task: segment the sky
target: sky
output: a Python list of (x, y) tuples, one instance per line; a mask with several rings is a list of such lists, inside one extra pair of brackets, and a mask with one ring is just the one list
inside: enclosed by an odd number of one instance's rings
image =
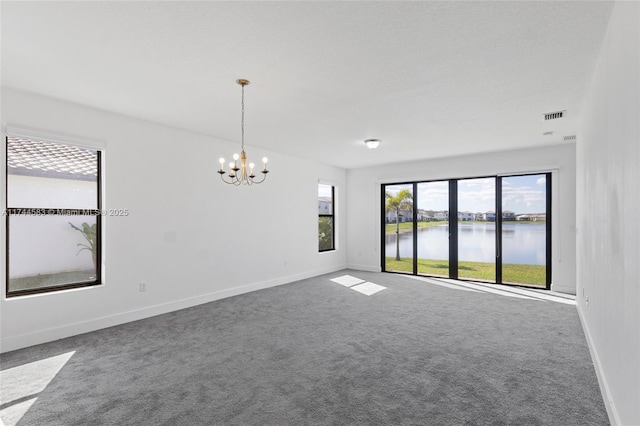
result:
[[(517, 214), (534, 213), (542, 213), (546, 211), (545, 205), (546, 199), (546, 182), (544, 174), (533, 175), (502, 177), (502, 209), (512, 211)], [(477, 179), (462, 179), (458, 181), (458, 211), (480, 212), (495, 211), (495, 178), (479, 178)], [(448, 209), (448, 181), (418, 183), (418, 209), (439, 211)], [(402, 189), (411, 189), (411, 184), (406, 185), (390, 185), (386, 187), (387, 191), (395, 193)]]

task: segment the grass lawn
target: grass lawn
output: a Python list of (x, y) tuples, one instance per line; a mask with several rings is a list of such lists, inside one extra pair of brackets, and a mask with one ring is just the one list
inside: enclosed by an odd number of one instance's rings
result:
[(503, 283), (523, 284), (540, 286), (541, 287), (546, 287), (546, 265), (515, 264), (502, 264), (502, 279)]
[[(417, 224), (418, 228), (423, 228), (436, 226), (443, 225), (448, 225), (448, 221), (432, 221), (430, 222), (418, 222)], [(410, 231), (414, 228), (412, 222), (404, 222), (399, 224), (399, 228), (400, 232), (405, 232)], [(385, 230), (387, 234), (391, 234), (395, 233), (396, 229), (396, 223), (390, 223), (385, 225)]]
[[(546, 268), (544, 265), (510, 264), (503, 264), (503, 283), (522, 284), (545, 287)], [(495, 282), (495, 264), (491, 263), (479, 262), (460, 261), (458, 266), (459, 278)], [(418, 259), (418, 273), (428, 275), (448, 277), (449, 273), (449, 262), (444, 260)], [(386, 257), (386, 270), (394, 272), (405, 272), (412, 273), (413, 270), (412, 259), (408, 258), (403, 258), (399, 261), (395, 261), (395, 257)]]

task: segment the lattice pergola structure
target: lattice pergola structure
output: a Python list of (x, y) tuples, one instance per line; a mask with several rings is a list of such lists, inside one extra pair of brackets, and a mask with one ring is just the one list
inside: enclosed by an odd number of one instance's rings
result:
[(96, 151), (79, 147), (12, 136), (7, 136), (7, 160), (8, 174), (86, 180), (95, 180), (97, 176), (97, 155)]

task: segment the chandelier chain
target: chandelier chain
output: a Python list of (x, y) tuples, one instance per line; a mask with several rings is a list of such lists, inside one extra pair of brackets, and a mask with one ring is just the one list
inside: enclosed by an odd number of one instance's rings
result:
[(245, 133), (244, 126), (245, 108), (244, 97), (244, 93), (245, 85), (243, 84), (240, 86), (242, 87), (241, 106), (241, 149), (244, 150), (244, 139)]

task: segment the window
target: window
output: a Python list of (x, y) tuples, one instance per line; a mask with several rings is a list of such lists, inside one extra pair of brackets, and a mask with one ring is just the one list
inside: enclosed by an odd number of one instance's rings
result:
[(551, 284), (551, 172), (539, 173), (386, 184), (382, 184), (382, 261), (383, 271), (451, 278), (549, 289)]
[(60, 143), (13, 136), (6, 136), (6, 171), (7, 175), (6, 202), (6, 246), (7, 252), (6, 291), (7, 297), (101, 284), (101, 240), (100, 151)]
[(318, 202), (319, 220), (318, 235), (320, 252), (326, 251), (335, 250), (335, 242), (334, 195), (335, 191), (333, 186), (326, 184), (318, 184)]

